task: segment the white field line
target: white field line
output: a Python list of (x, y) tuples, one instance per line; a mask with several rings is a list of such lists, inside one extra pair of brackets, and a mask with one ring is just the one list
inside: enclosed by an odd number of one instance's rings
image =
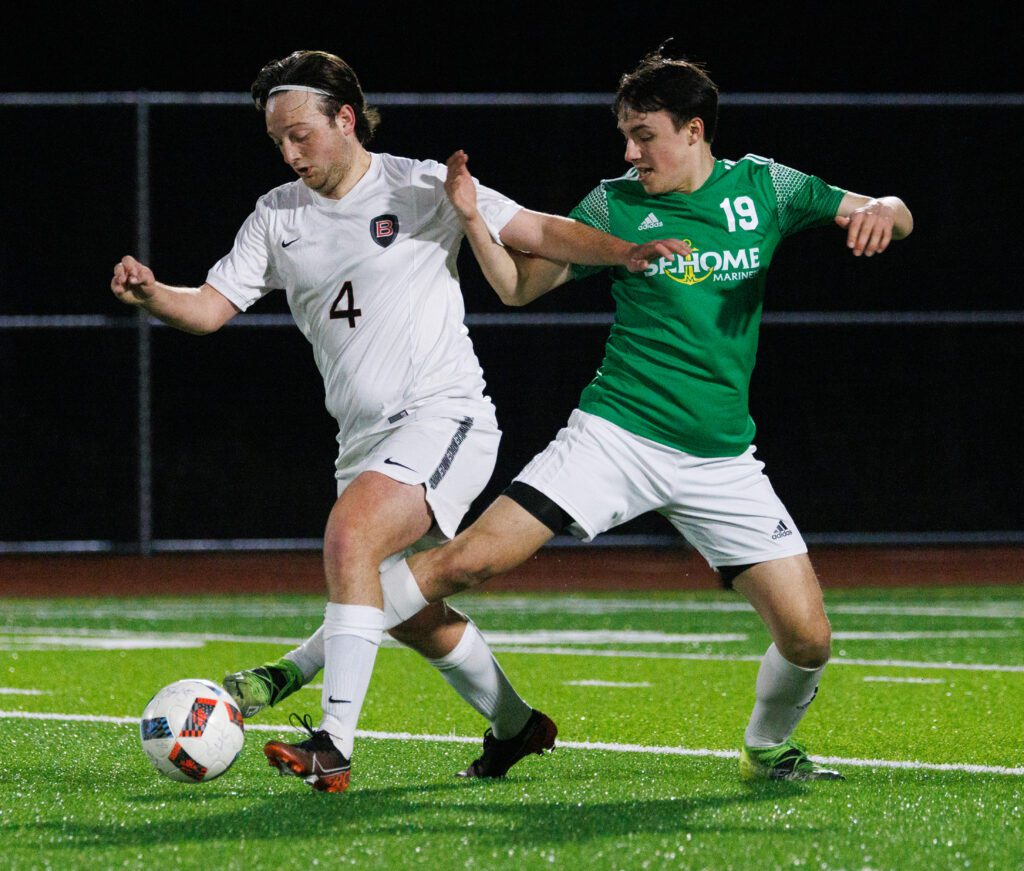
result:
[(101, 639), (129, 639), (134, 638), (177, 641), (189, 643), (215, 641), (242, 643), (259, 643), (296, 645), (306, 640), (305, 638), (276, 636), (260, 636), (216, 633), (143, 631), (127, 629), (94, 629), (79, 627), (21, 627), (8, 626), (0, 628), (0, 640), (7, 636), (37, 635), (42, 637)]
[[(511, 611), (517, 613), (603, 614), (640, 611), (713, 613), (754, 612), (752, 607), (747, 601), (676, 601), (647, 598), (627, 599), (591, 599), (575, 597), (550, 597), (538, 598), (489, 596), (482, 595), (452, 600), (474, 613), (494, 613)], [(1006, 619), (1024, 619), (1024, 601), (1008, 600), (997, 602), (950, 602), (940, 605), (927, 605), (880, 603), (845, 604), (829, 602), (826, 597), (826, 611), (830, 614), (839, 614)]]
[(564, 681), (563, 685), (570, 686), (593, 687), (628, 688), (646, 688), (653, 686), (650, 682), (622, 682), (590, 679), (580, 680)]
[[(124, 641), (129, 646), (148, 646), (165, 638), (168, 647), (189, 646), (204, 642), (257, 643), (297, 645), (306, 639), (291, 637), (213, 633), (165, 632), (107, 629), (36, 627), (0, 627), (0, 641), (6, 636), (15, 636), (15, 643), (47, 643), (57, 645), (78, 646), (74, 639), (103, 640)], [(748, 633), (672, 633), (648, 630), (537, 630), (523, 631), (488, 629), (482, 631), (490, 644), (516, 645), (625, 643), (630, 644), (694, 644), (740, 642), (749, 640)], [(1019, 630), (927, 630), (923, 631), (836, 631), (832, 633), (833, 640), (906, 640), (988, 638), (1020, 637)], [(24, 639), (17, 637), (26, 635), (39, 637)]]
[(833, 640), (910, 640), (943, 639), (992, 638), (1019, 637), (1021, 633), (1017, 631), (981, 630), (931, 630), (929, 631), (836, 631), (832, 633)]
[[(544, 654), (589, 657), (630, 658), (730, 662), (761, 662), (762, 655), (744, 655), (646, 651), (550, 647), (521, 647), (496, 645), (491, 648), (493, 652), (521, 654)], [(1024, 665), (1010, 665), (994, 664), (916, 661), (889, 659), (876, 660), (847, 657), (834, 657), (829, 660), (829, 666), (846, 665), (951, 670), (1024, 673)]]
[(49, 691), (44, 691), (37, 689), (0, 687), (0, 695), (38, 695), (49, 694)]
[(944, 684), (946, 680), (934, 678), (908, 677), (874, 676), (866, 676), (861, 679), (865, 682), (897, 683), (904, 684)]
[[(128, 630), (113, 630), (61, 629), (62, 636), (43, 635), (33, 636), (32, 633), (53, 632), (52, 628), (26, 627), (8, 627), (0, 630), (0, 650), (6, 637), (13, 637), (12, 649), (26, 650), (28, 645), (89, 647), (93, 646), (103, 649), (149, 648), (165, 646), (169, 648), (197, 647), (208, 641), (235, 643), (298, 645), (306, 639), (280, 637), (233, 635), (210, 633), (138, 633)], [(549, 636), (559, 634), (550, 632), (538, 633), (484, 632), (494, 652), (525, 654), (543, 654), (590, 657), (633, 658), (731, 662), (760, 661), (761, 654), (725, 654), (603, 649), (579, 647), (545, 646), (532, 640), (540, 635)], [(1014, 665), (885, 659), (877, 660), (839, 656), (829, 660), (832, 665), (847, 665), (1019, 673), (1024, 672), (1024, 665)], [(619, 633), (619, 640), (643, 643), (651, 633), (639, 632)], [(587, 632), (568, 632), (573, 638), (591, 638)], [(494, 640), (502, 637), (523, 640), (502, 644)], [(382, 646), (401, 647), (395, 642), (387, 639)], [(941, 633), (927, 633), (928, 637), (939, 637)], [(957, 636), (957, 629), (943, 635)], [(686, 635), (689, 642), (698, 636)], [(1005, 634), (1015, 637), (1020, 633), (1010, 632)], [(606, 634), (598, 630), (597, 638)], [(982, 637), (990, 637), (983, 630)], [(95, 638), (96, 645), (88, 643)]]
[[(534, 645), (547, 644), (599, 644), (622, 643), (632, 644), (717, 643), (747, 641), (750, 636), (746, 633), (672, 633), (644, 630), (542, 630), (516, 631), (483, 629), (482, 633), (490, 644)], [(931, 639), (1000, 638), (1021, 636), (1019, 631), (983, 630), (931, 630), (927, 631), (836, 631), (832, 633), (833, 640), (874, 640), (907, 641)]]
[(485, 629), (481, 631), (489, 644), (537, 645), (546, 644), (604, 644), (615, 643), (638, 644), (698, 644), (748, 641), (748, 633), (670, 633), (642, 630), (541, 630), (517, 631)]
[[(638, 612), (754, 612), (748, 602), (739, 599), (731, 601), (677, 601), (646, 597), (607, 599), (592, 599), (574, 596), (511, 597), (482, 593), (457, 598), (456, 603), (475, 614), (510, 612), (521, 613), (604, 614)], [(907, 616), (997, 619), (1024, 619), (1024, 601), (1004, 600), (997, 602), (951, 601), (939, 605), (883, 602), (871, 603), (834, 603), (826, 601), (826, 610), (831, 614)], [(100, 606), (89, 608), (66, 605), (46, 605), (5, 602), (5, 610), (12, 614), (30, 615), (43, 619), (95, 619), (118, 617), (154, 621), (195, 617), (195, 605), (181, 600), (170, 599), (153, 606), (141, 606), (129, 601), (122, 607)], [(240, 617), (265, 618), (269, 616), (322, 618), (322, 603), (265, 603), (233, 600), (222, 596), (226, 610)]]
[[(945, 771), (957, 771), (969, 773), (1024, 776), (1024, 767), (993, 766), (962, 763), (932, 763), (907, 760), (890, 760), (811, 756), (817, 761), (829, 764), (857, 767)], [(693, 757), (706, 757), (733, 759), (738, 757), (738, 751), (600, 742), (582, 742), (558, 740), (556, 747), (578, 750)], [(8, 711), (0, 710), (0, 719), (26, 719), (138, 726), (139, 719), (135, 717)], [(441, 743), (477, 744), (481, 740), (476, 736), (443, 735), (357, 730), (356, 736), (363, 739), (413, 741)], [(289, 725), (247, 724), (244, 729), (249, 732), (299, 732)]]
[(13, 638), (0, 633), (0, 648), (18, 651), (44, 651), (56, 648), (73, 649), (112, 650), (172, 649), (200, 648), (205, 645), (205, 639), (188, 639), (149, 635), (141, 636), (117, 636), (107, 637), (85, 636), (39, 635), (18, 636)]

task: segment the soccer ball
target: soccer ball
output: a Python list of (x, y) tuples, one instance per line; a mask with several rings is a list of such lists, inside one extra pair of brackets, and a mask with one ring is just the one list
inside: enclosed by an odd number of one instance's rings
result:
[(244, 727), (242, 714), (230, 695), (221, 687), (206, 679), (183, 679), (168, 685), (156, 693), (145, 708), (139, 725), (142, 748), (156, 769), (172, 779), (187, 782), (205, 782), (220, 776), (230, 768), (241, 751), (244, 741)]

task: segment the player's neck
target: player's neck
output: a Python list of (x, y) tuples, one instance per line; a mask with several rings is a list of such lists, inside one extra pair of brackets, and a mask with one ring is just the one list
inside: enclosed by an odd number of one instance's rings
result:
[(674, 191), (689, 194), (697, 190), (705, 184), (713, 172), (715, 164), (715, 159), (709, 148), (703, 148), (696, 159), (692, 168), (684, 174), (680, 184)]
[(329, 191), (321, 191), (322, 195), (329, 199), (339, 200), (352, 190), (367, 172), (371, 164), (371, 154), (360, 145), (353, 155), (353, 161), (336, 185)]

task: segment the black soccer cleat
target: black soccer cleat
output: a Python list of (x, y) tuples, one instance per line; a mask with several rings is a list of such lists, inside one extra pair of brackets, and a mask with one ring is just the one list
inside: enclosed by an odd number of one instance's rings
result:
[(460, 777), (471, 778), (499, 778), (504, 776), (513, 765), (530, 754), (542, 754), (553, 750), (558, 730), (556, 724), (547, 716), (538, 710), (534, 709), (522, 730), (512, 738), (500, 740), (494, 737), (490, 727), (486, 730), (483, 740), (483, 754), (465, 770), (456, 774)]
[(332, 793), (341, 793), (349, 787), (351, 762), (336, 748), (327, 731), (313, 729), (311, 718), (307, 715), (301, 719), (293, 713), (289, 719), (301, 726), (310, 736), (307, 740), (294, 744), (271, 740), (264, 747), (264, 753), (271, 767), (276, 767), (282, 775), (291, 775), (300, 777), (315, 790)]

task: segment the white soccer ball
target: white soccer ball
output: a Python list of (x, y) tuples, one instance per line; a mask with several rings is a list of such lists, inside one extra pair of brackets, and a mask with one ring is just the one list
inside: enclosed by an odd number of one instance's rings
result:
[(228, 770), (238, 756), (244, 744), (244, 724), (241, 712), (226, 690), (210, 681), (203, 679), (183, 679), (175, 682), (158, 691), (146, 706), (140, 722), (140, 733), (142, 748), (156, 769), (172, 779), (187, 782), (204, 782), (214, 779)]

